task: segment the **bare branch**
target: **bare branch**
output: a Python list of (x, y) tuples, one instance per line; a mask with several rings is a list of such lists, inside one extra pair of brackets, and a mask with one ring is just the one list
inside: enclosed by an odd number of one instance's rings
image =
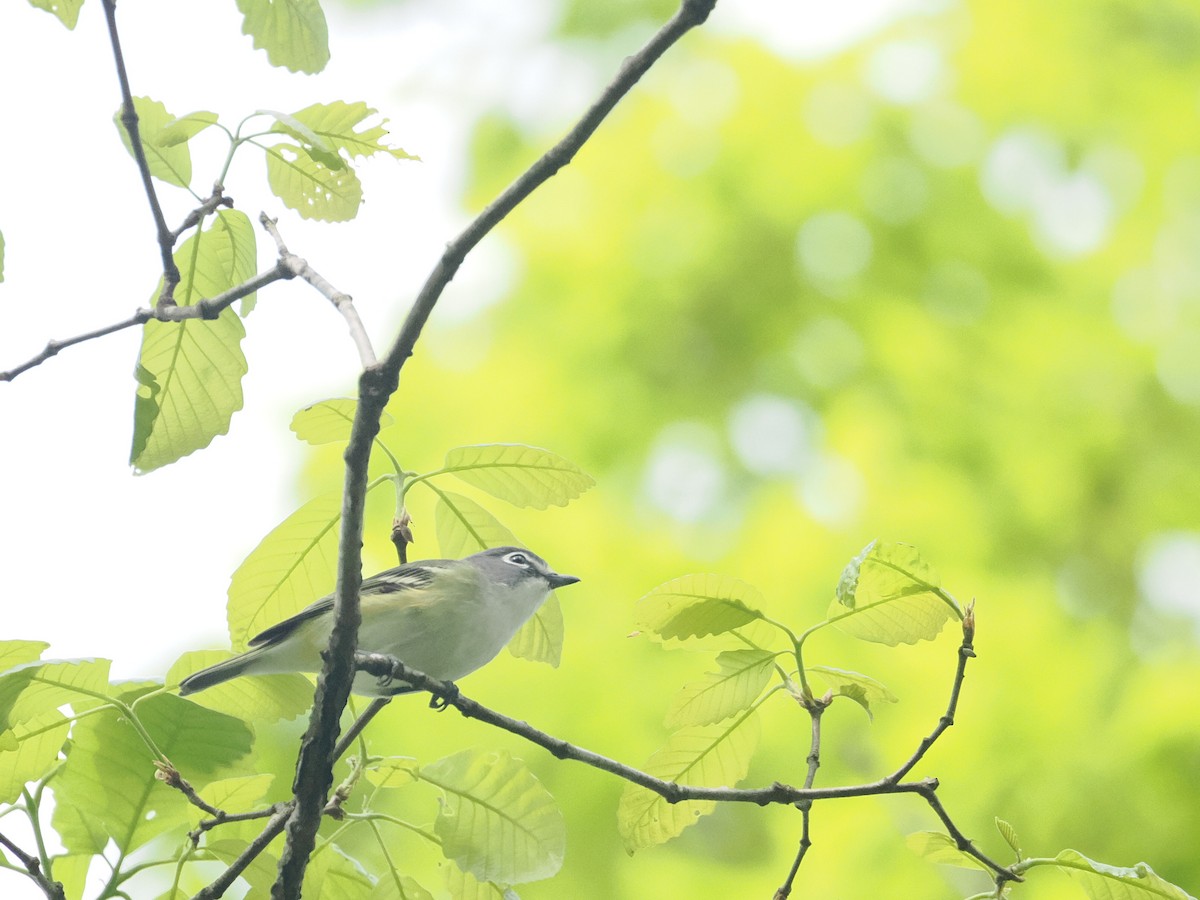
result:
[(200, 224), (206, 216), (210, 215), (222, 206), (233, 208), (234, 204), (232, 198), (224, 195), (224, 187), (219, 183), (214, 185), (212, 194), (202, 202), (200, 206), (191, 211), (178, 228), (171, 232), (172, 246), (185, 231)]
[(400, 373), (437, 301), (469, 251), (514, 208), (573, 158), (615, 105), (677, 40), (708, 17), (717, 0), (684, 0), (680, 8), (640, 51), (625, 60), (612, 82), (568, 134), (520, 176), (448, 246), (418, 294), (398, 336), (382, 362), (365, 370), (360, 379), (359, 401), (347, 449), (337, 586), (335, 594), (334, 623), (318, 684), (309, 725), (301, 744), (294, 787), (296, 804), (287, 829), (287, 844), (280, 859), (279, 873), (271, 892), (274, 900), (297, 899), (332, 779), (332, 757), (340, 715), (347, 700), (354, 672), (354, 654), (361, 615), (358, 593), (361, 583), (361, 546), (368, 459), (383, 408), (398, 386)]
[(122, 97), (120, 120), (128, 135), (131, 147), (145, 190), (155, 224), (163, 268), (164, 288), (156, 305), (173, 304), (173, 290), (180, 280), (180, 273), (173, 258), (173, 250), (176, 236), (167, 226), (154, 185), (140, 136), (140, 130), (116, 23), (116, 0), (102, 0)]
[(968, 660), (976, 656), (973, 646), (973, 639), (975, 631), (974, 600), (968, 605), (962, 622), (963, 640), (958, 650), (958, 662), (946, 711), (931, 734), (922, 739), (917, 749), (909, 760), (887, 778), (897, 783), (916, 765), (939, 737), (954, 723), (954, 719)]
[(0, 382), (10, 382), (26, 371), (39, 365), (70, 346), (109, 335), (127, 328), (142, 325), (151, 320), (166, 322), (180, 322), (192, 319), (216, 319), (224, 310), (240, 299), (278, 280), (287, 280), (296, 276), (280, 263), (273, 268), (266, 270), (242, 284), (211, 298), (204, 299), (193, 305), (185, 306), (171, 305), (140, 309), (128, 318), (113, 324), (66, 339), (49, 341), (40, 353), (23, 363), (9, 370), (0, 372)]
[(223, 896), (224, 892), (231, 886), (250, 863), (283, 831), (291, 813), (291, 804), (281, 804), (263, 830), (219, 877), (196, 894), (191, 900), (214, 900)]
[(279, 255), (280, 264), (288, 269), (293, 276), (303, 279), (328, 299), (345, 319), (364, 368), (374, 366), (378, 360), (351, 296), (340, 291), (312, 268), (306, 260), (290, 252), (278, 231), (276, 219), (269, 218), (265, 213), (260, 213), (260, 222), (275, 241)]
[(47, 875), (43, 873), (40, 860), (36, 857), (26, 853), (0, 832), (0, 844), (17, 858), (27, 871), (28, 876), (36, 883), (48, 900), (65, 900), (65, 894), (62, 884), (51, 880)]
[[(832, 700), (832, 696), (827, 696), (805, 706), (810, 715), (811, 721), (810, 749), (807, 758), (807, 769), (804, 788), (812, 788), (820, 763), (821, 727), (822, 715)], [(811, 844), (810, 836), (811, 802), (797, 803), (802, 815), (802, 833), (797, 852), (788, 874), (783, 883), (774, 895), (774, 900), (785, 900), (790, 896), (794, 882), (800, 866)]]

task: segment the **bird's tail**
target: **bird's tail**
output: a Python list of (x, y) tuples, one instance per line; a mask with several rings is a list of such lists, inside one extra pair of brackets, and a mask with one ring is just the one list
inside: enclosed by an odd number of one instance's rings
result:
[(189, 675), (180, 682), (180, 696), (186, 696), (248, 673), (261, 653), (261, 649), (255, 649), (223, 661)]

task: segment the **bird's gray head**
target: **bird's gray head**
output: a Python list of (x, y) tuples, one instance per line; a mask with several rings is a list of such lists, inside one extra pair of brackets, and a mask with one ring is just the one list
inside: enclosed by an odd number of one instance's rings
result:
[(551, 590), (581, 581), (577, 576), (559, 574), (550, 569), (544, 559), (529, 550), (511, 546), (505, 546), (485, 550), (467, 558), (489, 578), (512, 587), (529, 579), (539, 579), (546, 583)]

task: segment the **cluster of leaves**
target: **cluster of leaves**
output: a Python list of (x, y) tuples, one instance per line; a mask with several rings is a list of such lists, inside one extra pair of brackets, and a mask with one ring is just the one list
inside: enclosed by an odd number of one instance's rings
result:
[[(168, 184), (190, 190), (192, 175), (188, 141), (212, 125), (224, 132), (230, 143), (217, 184), (221, 183), (238, 149), (249, 144), (264, 151), (270, 189), (303, 217), (340, 222), (355, 217), (362, 202), (361, 184), (352, 166), (355, 160), (382, 153), (397, 159), (411, 159), (404, 151), (387, 145), (384, 124), (359, 127), (376, 113), (364, 103), (315, 104), (291, 114), (263, 110), (243, 120), (232, 131), (220, 123), (215, 113), (201, 111), (173, 118), (161, 102), (135, 97), (141, 143), (152, 175)], [(145, 324), (136, 375), (138, 383), (131, 463), (139, 472), (151, 471), (208, 445), (216, 435), (227, 433), (232, 415), (242, 407), (241, 379), (249, 368), (240, 345), (246, 333), (242, 321), (254, 307), (254, 292), (242, 299), (240, 312), (226, 307), (217, 318), (167, 322), (152, 320)], [(173, 252), (181, 283), (172, 291), (175, 304), (191, 305), (218, 297), (252, 280), (257, 268), (255, 230), (247, 215), (237, 210), (221, 209), (207, 229), (202, 225)], [(133, 148), (118, 113), (116, 121), (127, 147)], [(246, 126), (267, 120), (260, 129)], [(154, 297), (162, 295), (161, 280)]]

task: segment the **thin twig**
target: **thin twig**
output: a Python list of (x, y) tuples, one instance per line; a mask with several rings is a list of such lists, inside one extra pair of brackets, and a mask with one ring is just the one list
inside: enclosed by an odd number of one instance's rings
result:
[(224, 892), (233, 884), (245, 869), (284, 829), (291, 813), (291, 804), (281, 804), (262, 831), (217, 879), (197, 893), (191, 900), (214, 900), (223, 896)]
[(954, 719), (968, 661), (976, 656), (973, 646), (975, 630), (974, 601), (971, 601), (967, 606), (962, 622), (963, 640), (958, 650), (958, 661), (946, 712), (939, 720), (933, 731), (921, 741), (911, 758), (886, 779), (893, 781), (899, 781), (915, 766), (943, 733), (954, 724)]
[[(805, 707), (810, 714), (811, 724), (810, 749), (806, 758), (807, 768), (804, 788), (812, 788), (820, 765), (821, 723), (823, 713), (833, 698), (828, 695), (820, 700)], [(774, 895), (774, 900), (785, 900), (790, 896), (794, 882), (800, 866), (811, 844), (810, 836), (811, 802), (797, 803), (802, 815), (802, 832), (796, 855), (785, 880)]]
[(49, 341), (40, 353), (23, 363), (9, 370), (0, 372), (0, 382), (9, 382), (25, 372), (43, 363), (67, 347), (98, 338), (132, 327), (143, 325), (152, 320), (167, 322), (181, 322), (193, 319), (213, 320), (236, 301), (276, 281), (290, 279), (295, 276), (291, 271), (278, 264), (272, 268), (258, 274), (249, 280), (214, 297), (201, 300), (195, 304), (186, 306), (173, 305), (138, 309), (132, 316), (113, 324), (66, 339)]
[(346, 731), (335, 747), (333, 754), (335, 760), (340, 759), (352, 743), (365, 728), (370, 721), (391, 702), (392, 697), (380, 697), (372, 700), (367, 708)]
[(303, 279), (329, 300), (346, 321), (352, 338), (358, 350), (363, 368), (369, 368), (378, 362), (369, 337), (350, 295), (340, 291), (311, 267), (307, 261), (289, 251), (277, 228), (277, 220), (268, 217), (265, 212), (260, 214), (260, 222), (276, 243), (280, 264), (288, 269), (293, 276)]
[(120, 120), (130, 140), (130, 145), (139, 171), (154, 220), (163, 268), (164, 286), (156, 305), (161, 306), (173, 303), (173, 292), (180, 279), (180, 273), (173, 257), (173, 252), (176, 236), (168, 227), (156, 192), (140, 135), (139, 124), (116, 24), (116, 0), (102, 0), (122, 97)]
[(318, 683), (308, 730), (302, 740), (294, 786), (296, 805), (287, 827), (287, 839), (272, 892), (273, 900), (291, 900), (298, 897), (332, 778), (332, 753), (341, 712), (348, 698), (354, 671), (354, 654), (361, 615), (358, 593), (361, 583), (361, 546), (368, 459), (384, 406), (398, 386), (401, 371), (437, 301), (470, 250), (533, 191), (569, 162), (616, 104), (678, 39), (709, 16), (717, 0), (684, 0), (680, 8), (640, 51), (625, 60), (615, 78), (569, 133), (519, 177), (448, 246), (418, 294), (397, 337), (383, 360), (360, 376), (359, 401), (345, 455), (346, 464), (333, 628)]
[(49, 900), (65, 900), (65, 893), (61, 883), (53, 881), (42, 871), (42, 867), (38, 858), (27, 853), (22, 850), (2, 833), (0, 833), (0, 844), (15, 856), (25, 868), (29, 877), (34, 881)]
[(223, 186), (219, 183), (214, 185), (212, 194), (202, 202), (200, 206), (191, 211), (178, 228), (171, 232), (172, 244), (187, 230), (200, 224), (206, 216), (210, 215), (222, 206), (232, 208), (234, 204), (232, 198), (225, 195)]

